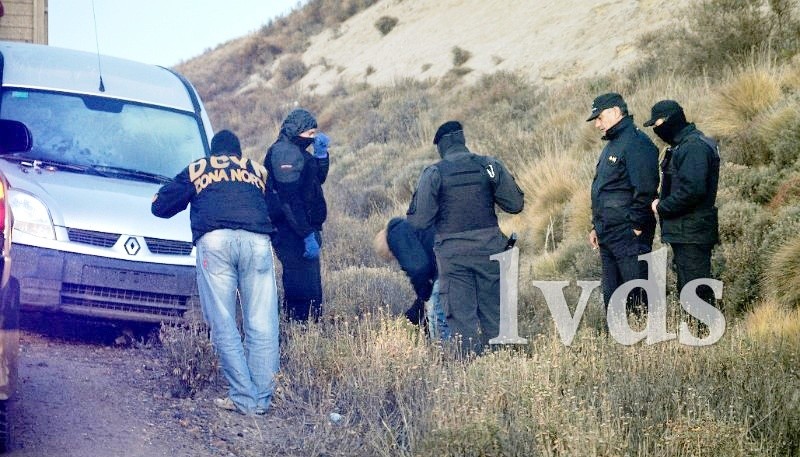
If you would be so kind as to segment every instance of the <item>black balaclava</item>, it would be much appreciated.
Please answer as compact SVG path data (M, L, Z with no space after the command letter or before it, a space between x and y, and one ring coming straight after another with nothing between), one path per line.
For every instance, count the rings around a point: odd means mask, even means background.
M314 142L314 138L308 138L299 136L291 137L291 141L299 147L304 150L310 146Z
M441 157L444 157L445 152L454 145L465 145L465 141L462 124L457 121L447 121L438 128L433 140Z
M681 110L668 116L662 124L653 128L654 133L665 142L671 145L674 145L676 135L688 125L685 115Z
M281 127L281 132L289 138L292 143L304 150L314 142L314 138L306 138L298 136L303 132L317 127L317 122L314 116L308 111L299 107L288 114Z
M440 156L443 158L446 152L455 145L465 146L465 139L464 135L463 130L461 131L454 132L452 133L446 134L440 138L436 145Z

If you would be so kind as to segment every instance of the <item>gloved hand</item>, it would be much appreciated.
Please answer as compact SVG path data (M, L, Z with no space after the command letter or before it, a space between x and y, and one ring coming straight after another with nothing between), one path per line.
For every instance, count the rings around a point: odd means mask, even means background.
M321 132L317 132L314 139L314 156L318 158L328 158L328 148L330 141L328 136Z
M414 325L420 325L424 320L425 316L424 301L417 297L414 302L404 313L405 317Z
M320 252L320 246L317 240L314 231L304 238L304 250L303 257L307 259L315 259L319 258Z

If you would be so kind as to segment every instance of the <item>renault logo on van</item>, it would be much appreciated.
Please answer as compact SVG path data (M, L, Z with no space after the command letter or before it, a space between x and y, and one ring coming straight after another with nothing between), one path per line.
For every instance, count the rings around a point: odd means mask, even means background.
M130 255L136 255L139 251L141 247L139 243L135 237L129 237L127 241L126 241L124 245L126 252Z

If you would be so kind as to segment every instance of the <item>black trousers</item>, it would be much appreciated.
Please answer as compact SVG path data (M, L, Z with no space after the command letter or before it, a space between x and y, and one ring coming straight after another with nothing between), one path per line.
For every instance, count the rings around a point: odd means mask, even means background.
M305 247L302 239L287 227L279 227L279 234L275 237L274 248L282 267L282 283L284 296L282 302L283 311L288 319L305 322L311 317L316 322L321 315L322 289L320 259L307 259L303 257ZM321 238L317 232L317 239L321 246Z
M609 247L601 244L600 249L602 272L602 288L604 305L606 309L615 290L626 282L637 279L648 279L648 269L647 262L637 260L640 254L629 254L638 251ZM627 310L639 314L647 309L647 297L642 289L635 289L628 294L626 305Z
M461 336L461 349L463 353L474 352L480 354L491 338L498 336L500 316L500 270L499 263L489 259L488 255L462 255L458 256L436 256L439 269L439 299L445 312L448 326L453 333Z
M686 284L695 279L711 277L711 256L713 245L708 244L670 243L673 253L673 265L677 278L677 293L680 294ZM699 298L708 303L714 306L714 294L710 287L702 285L696 291Z

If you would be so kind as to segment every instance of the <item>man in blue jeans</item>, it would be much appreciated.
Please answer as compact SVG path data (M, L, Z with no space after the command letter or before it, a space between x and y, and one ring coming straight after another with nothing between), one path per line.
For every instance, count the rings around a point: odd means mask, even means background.
M269 218L265 196L267 173L263 165L242 157L239 139L228 130L217 132L211 142L211 155L192 162L170 182L162 186L154 198L150 211L158 217L169 218L182 211L191 203L190 215L193 241L197 249L197 282L204 318L211 331L211 339L230 387L228 397L215 399L214 404L220 408L247 414L264 415L270 404L274 387L274 375L279 370L278 305L270 235L274 230ZM237 325L237 289L240 298L245 338L243 343Z

